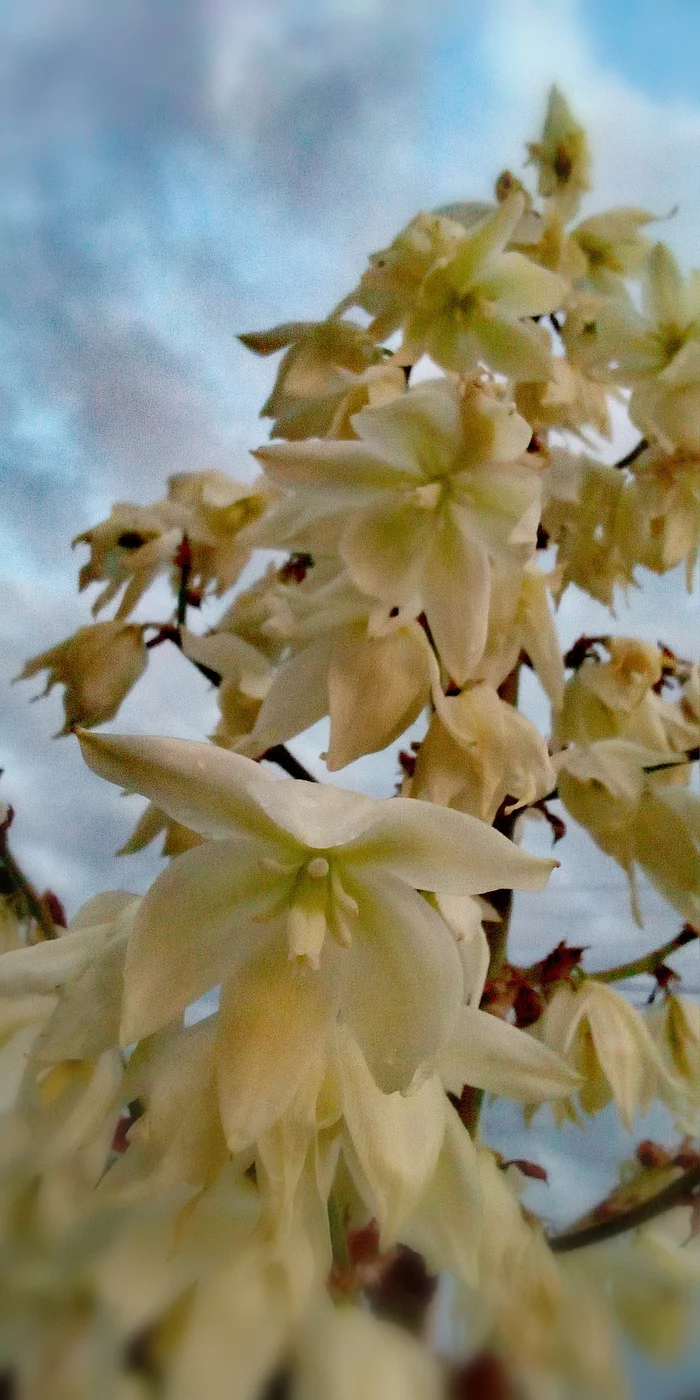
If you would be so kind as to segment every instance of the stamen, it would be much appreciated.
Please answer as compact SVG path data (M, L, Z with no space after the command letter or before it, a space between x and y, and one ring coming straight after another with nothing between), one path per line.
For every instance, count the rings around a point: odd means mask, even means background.
M306 865L306 872L312 879L316 880L325 879L329 872L330 867L327 859L323 857L315 857Z

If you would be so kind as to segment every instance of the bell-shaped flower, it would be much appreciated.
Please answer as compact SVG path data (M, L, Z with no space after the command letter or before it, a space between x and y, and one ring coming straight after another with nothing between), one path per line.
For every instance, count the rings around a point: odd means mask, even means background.
M167 739L111 738L82 734L86 761L102 776L148 796L171 816L212 839L180 856L160 875L140 905L127 957L122 1038L126 1044L161 1027L224 978L220 1016L221 1078L246 1083L251 1095L276 1066L269 1108L273 1122L294 1089L314 1047L322 1043L338 1010L356 1036L380 1085L387 1090L406 1087L419 1067L448 1039L462 998L462 970L453 934L417 890L463 895L511 885L541 888L554 862L530 857L485 825L459 814L399 798L381 802L334 788L276 779L246 758L205 745Z
M104 723L115 716L123 700L142 675L148 665L148 654L140 626L111 621L80 628L76 634L58 645L28 661L16 679L28 679L44 669L49 673L43 696L48 694L57 683L64 686L63 703L66 722L56 737L68 734L77 725L90 727Z
M636 460L634 474L635 496L634 505L636 521L635 555L639 562L652 571L662 574L684 562L686 569L686 588L692 590L700 542L700 455L697 450L669 452L655 445Z
M565 218L572 218L577 211L583 194L590 188L590 171L591 159L585 129L576 121L561 91L554 84L549 93L545 122L539 142L528 143L529 160L538 167L538 194L554 201Z
M614 1098L626 1128L632 1130L635 1113L649 1108L663 1083L667 1093L679 1100L679 1086L675 1084L641 1016L627 1000L607 985L592 978L584 978L577 988L565 983L558 985L533 1033L564 1059L583 1077L577 1096L584 1112L593 1115Z
M328 714L330 718L330 740L326 763L333 772L363 755L383 749L407 729L430 699L430 649L424 631L410 615L390 619L386 608L359 592L344 572L323 586L306 591L304 584L286 590L292 615L289 624L291 655L280 666L266 694L250 733L236 745L237 751L257 758L275 744L286 742Z
M635 864L639 864L662 895L695 927L700 921L700 799L685 786L670 786L661 781L670 773L686 774L690 771L683 758L624 739L604 739L585 746L572 745L555 756L559 793L567 810L587 830L599 847L617 861L629 877L634 918L641 926L642 920L636 891Z
M687 1111L683 1114L685 1130L697 1136L700 1125L700 1005L688 996L670 991L647 1012L646 1020L647 1028L671 1072L677 1077L687 1094Z
M412 796L470 813L491 824L502 803L508 798L509 811L528 805L552 792L556 785L556 777L542 736L527 717L501 699L493 686L480 682L466 687L459 695L445 696L438 687L433 690L436 711L418 753L410 790Z
M532 319L561 308L568 295L568 282L517 251L505 251L524 213L524 199L516 192L472 229L466 230L453 252L442 258L426 274L413 307L404 324L404 341L399 355L412 362L425 353L446 370L471 374L481 365L519 380L547 378L551 357L548 333Z
M269 473L281 486L309 488L319 515L338 521L338 547L353 582L365 593L393 608L424 610L441 659L457 683L463 683L483 651L487 626L491 558L524 563L534 550L540 491L539 476L521 458L530 439L530 428L498 394L477 383L468 385L461 396L450 381L434 381L418 386L387 406L364 410L353 419L358 442L311 441L303 444L272 444L256 453ZM278 543L274 510L263 543ZM454 607L455 596L469 599L467 607Z
M73 539L72 546L85 542L90 548L90 558L79 570L79 587L81 592L95 582L102 582L106 585L94 602L92 610L95 616L121 594L119 605L115 617L119 620L126 618L158 575L170 567L181 537L180 523L167 518L161 508L162 503L147 507L118 502L112 509L108 518Z

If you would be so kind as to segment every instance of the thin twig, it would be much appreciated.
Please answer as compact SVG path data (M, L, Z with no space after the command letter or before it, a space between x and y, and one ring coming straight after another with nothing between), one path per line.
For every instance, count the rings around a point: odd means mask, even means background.
M700 1188L700 1164L692 1167L656 1194L625 1211L620 1212L611 1217L575 1228L549 1238L548 1243L554 1253L566 1253L614 1238L642 1225L680 1205L691 1203Z
M677 935L659 948L644 956L613 968L593 973L586 974L593 979L606 983L624 980L646 973L653 975L665 962L668 957L682 947L700 938L700 934L687 924Z
M624 457L613 464L615 469L622 469L629 466L646 450L649 445L648 440L643 436L639 441Z
M318 781L294 756L284 745L278 744L265 751L261 757L268 761L273 762L291 777L300 780L311 782Z

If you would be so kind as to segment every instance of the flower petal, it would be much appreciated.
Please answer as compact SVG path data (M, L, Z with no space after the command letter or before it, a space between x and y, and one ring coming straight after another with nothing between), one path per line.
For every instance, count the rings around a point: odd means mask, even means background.
M403 486L404 468L385 458L382 452L374 452L362 442L326 439L311 439L300 442L277 442L264 446L254 453L273 479L285 486L317 487L327 491L370 486L376 490Z
M253 730L237 743L237 750L258 758L268 749L300 734L328 713L328 693L327 678L335 640L335 636L326 634L313 641L293 656L280 667L259 711Z
M334 772L361 756L384 748L405 731L416 718L429 697L430 681L425 649L425 637L421 628L401 628L382 637L353 636L347 634L339 639L328 675L328 693L331 728L327 767Z
M352 517L341 536L340 551L352 580L364 593L388 602L393 606L400 606L417 592L435 527L434 514L398 497L393 497Z
M546 1046L495 1015L465 1005L461 1010L453 1038L437 1058L436 1067L448 1091L458 1095L466 1084L519 1102L536 1103L570 1095L581 1085L580 1076L558 1055Z
M343 875L344 886L359 905L359 917L353 923L352 945L347 955L347 979L342 1008L343 1016L358 1041L377 1084L386 1094L409 1086L417 1070L449 1039L463 996L462 970L454 939L441 917L418 895L386 873L376 874L367 871L352 882Z
M422 588L426 614L440 656L452 678L460 685L464 683L482 656L486 644L491 573L486 549L478 537L461 528L450 512L436 533L425 571Z
M264 917L288 883L290 893L294 879L263 868L256 845L224 840L208 842L183 853L157 878L140 905L128 951L125 972L125 995L122 1022L122 1044L129 1044L163 1026L240 965L248 961L275 932L276 925Z
M222 837L237 833L261 840L277 839L273 827L260 810L258 794L275 781L249 759L206 743L164 737L120 736L78 731L84 759L95 773L131 792L141 792L171 817L205 836Z
M570 289L564 278L537 264L516 251L504 252L494 263L492 267L486 267L473 289L474 294L499 303L506 314L521 317L530 317L554 311L563 305Z
M457 399L445 380L435 380L417 387L386 405L364 409L352 418L352 425L365 444L418 483L444 475L450 468L459 444L460 417Z
M334 1008L321 978L301 959L289 959L284 941L277 940L226 982L221 997L217 1051L217 1069L220 1111L229 1148L233 1152L241 1151L275 1123L295 1095L303 1077L329 1033Z
M364 837L351 844L343 854L356 875L364 865L380 867L413 887L446 895L472 895L502 888L541 890L558 861L531 856L478 818L416 799L394 798L381 805L381 815Z
M395 1242L405 1221L415 1209L435 1170L445 1128L445 1097L437 1076L430 1077L415 1093L405 1096L399 1093L385 1094L378 1089L356 1042L346 1029L340 1027L337 1036L337 1072L340 1079L343 1113L349 1139L351 1169L356 1159L362 1181L357 1186L362 1192L362 1183L369 1189L369 1203L379 1223L384 1248Z

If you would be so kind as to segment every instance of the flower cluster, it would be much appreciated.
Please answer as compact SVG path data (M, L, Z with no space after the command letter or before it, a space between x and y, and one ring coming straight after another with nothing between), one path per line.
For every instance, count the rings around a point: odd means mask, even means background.
M264 410L273 438L253 454L263 471L247 486L214 471L170 478L166 499L151 507L123 504L75 541L91 548L79 586L102 585L92 612L116 611L26 663L23 679L48 670L47 690L64 685L65 726L97 776L149 801L122 854L162 837L166 865L145 894L101 893L64 926L54 896L37 896L9 850L10 813L0 826L0 1381L22 1400L272 1400L432 1400L460 1394L617 1400L625 1394L617 1327L658 1356L682 1345L698 1263L700 1014L666 960L700 933L700 803L691 781L700 741L700 672L667 649L625 636L584 637L562 656L554 608L571 583L612 608L619 590L684 563L690 586L700 541L700 273L684 278L668 248L646 236L653 214L625 207L578 217L592 178L586 134L554 88L540 139L528 146L537 191L505 170L491 200L418 213L324 321L290 323L240 337L256 355L283 354ZM670 944L597 974L553 929L550 955L516 967L507 942L513 891L525 891L531 924L543 920L536 897L559 862L531 855L519 844L526 816L547 817L558 840L566 826L547 801L554 799L628 875L637 922L639 869L685 922ZM508 1159L490 1147L485 1096L521 1104L527 1124L544 1104L556 1125L612 1106L628 1130L654 1101L665 1104L681 1138L673 1148L642 1142L618 1189L589 1217L559 1234L521 1196L548 1173L536 1160ZM158 646L170 643L217 688L220 716L209 742L91 732L114 717ZM325 720L327 772L402 742L394 795L382 799L317 780L286 746ZM610 435L613 395L644 437L614 467L591 454ZM521 668L533 670L553 715L549 740L516 706ZM172 617L150 623L133 616L153 580L164 574L175 596ZM646 975L654 990L643 1012L613 984ZM274 551L244 588L242 570Z

